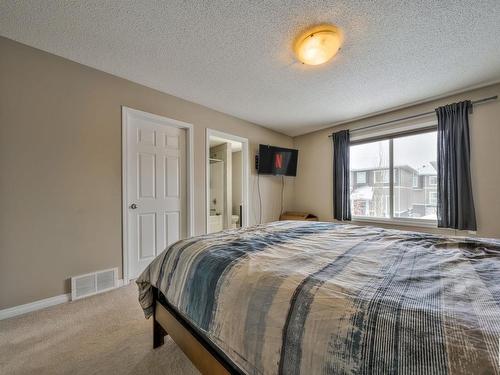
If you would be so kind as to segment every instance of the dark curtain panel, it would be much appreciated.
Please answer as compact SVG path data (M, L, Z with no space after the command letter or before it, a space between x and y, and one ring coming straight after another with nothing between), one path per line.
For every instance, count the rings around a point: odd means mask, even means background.
M334 188L334 218L337 220L351 220L350 201L350 162L350 136L348 130L343 130L332 134L333 144L333 166Z
M470 171L470 146L468 114L472 106L470 100L445 106L436 109L438 121L438 203L437 214L439 227L467 230L476 230L476 222Z

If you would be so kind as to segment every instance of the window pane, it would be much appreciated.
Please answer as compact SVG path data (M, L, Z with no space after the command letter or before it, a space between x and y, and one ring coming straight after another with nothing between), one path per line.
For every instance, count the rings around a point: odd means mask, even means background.
M397 138L393 139L394 164L395 174L396 170L400 177L394 186L394 217L405 218L415 218L432 220L436 220L437 188L437 132L432 132L412 136Z
M362 184L366 183L366 172L357 172L356 175L356 181L358 184Z
M350 180L351 204L351 212L353 216L363 216L385 218L390 218L389 159L389 140L374 142L358 145L350 146L350 160L351 176Z

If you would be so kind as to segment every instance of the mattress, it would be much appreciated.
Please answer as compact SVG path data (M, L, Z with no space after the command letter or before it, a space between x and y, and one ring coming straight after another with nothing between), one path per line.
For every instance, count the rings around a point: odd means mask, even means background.
M151 316L153 307L152 287L158 288L169 302L185 319L246 374L416 374L499 373L500 301L500 242L495 240L452 237L334 223L283 221L200 236L179 241L168 248L152 262L136 281L139 287L139 301L147 317Z

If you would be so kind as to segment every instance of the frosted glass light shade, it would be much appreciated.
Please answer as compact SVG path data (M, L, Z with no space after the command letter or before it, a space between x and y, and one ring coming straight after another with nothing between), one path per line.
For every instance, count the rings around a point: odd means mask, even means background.
M307 65L319 65L325 63L334 57L340 48L343 40L341 30L332 25L321 25L307 31L297 38L294 48L298 60Z

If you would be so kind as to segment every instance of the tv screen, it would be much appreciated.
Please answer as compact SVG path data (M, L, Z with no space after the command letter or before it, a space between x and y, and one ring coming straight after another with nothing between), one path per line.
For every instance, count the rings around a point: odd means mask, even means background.
M258 173L261 174L281 175L290 176L296 176L296 172L298 155L298 150L276 147L265 145L259 145L259 154Z

